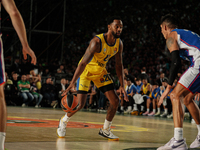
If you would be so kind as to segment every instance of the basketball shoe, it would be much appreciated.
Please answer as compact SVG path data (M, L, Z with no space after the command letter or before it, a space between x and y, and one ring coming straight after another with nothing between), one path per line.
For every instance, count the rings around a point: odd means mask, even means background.
M160 147L156 150L187 150L188 149L187 145L185 141L185 139L180 140L176 141L174 137L172 138L171 139L168 143L163 146Z
M110 128L106 129L101 128L99 132L99 135L104 137L107 138L109 139L107 140L118 141L119 139L120 138L116 136L110 131L111 129Z
M190 148L195 148L200 147L200 135L197 135L197 137L194 142L190 145Z
M62 119L64 116L60 119L59 124L59 125L57 129L57 134L59 138L64 138L66 134L66 130L67 122L62 121Z
M131 112L131 115L138 115L139 113L139 111L137 110L135 110Z

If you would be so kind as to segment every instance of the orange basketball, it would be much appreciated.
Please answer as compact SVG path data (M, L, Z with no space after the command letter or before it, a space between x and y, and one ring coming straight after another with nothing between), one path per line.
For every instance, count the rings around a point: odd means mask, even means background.
M73 112L78 108L79 104L77 97L75 95L69 94L70 95L66 95L62 98L61 103L61 107L63 111L68 112Z

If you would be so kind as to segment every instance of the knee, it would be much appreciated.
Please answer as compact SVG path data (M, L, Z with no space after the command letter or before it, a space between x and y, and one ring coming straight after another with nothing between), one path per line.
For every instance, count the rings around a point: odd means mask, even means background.
M170 95L171 102L173 103L179 101L179 97L176 93L172 91Z

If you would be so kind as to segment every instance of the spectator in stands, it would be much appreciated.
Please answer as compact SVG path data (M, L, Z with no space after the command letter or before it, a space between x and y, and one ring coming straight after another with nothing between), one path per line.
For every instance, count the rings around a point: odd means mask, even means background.
M46 68L42 75L43 77L47 77L51 75L51 74L48 68Z
M62 97L61 95L63 91L64 92L67 88L69 84L67 84L67 81L69 81L64 78L62 78L60 82L60 84L56 85L58 92L58 97L60 101Z
M42 94L40 94L37 87L35 81L34 83L34 78L30 79L32 80L31 85L31 92L35 99L36 103L35 107L37 108L42 106L40 104L41 102L43 97Z
M157 83L160 85L158 86L162 86L162 83L165 76L165 74L161 72L160 75L159 79L157 79Z
M22 107L28 106L33 100L34 98L32 94L30 92L30 82L26 80L26 76L24 73L21 77L21 79L22 80L18 81L18 88L20 92L20 97L22 97L23 101Z
M130 74L129 73L127 68L124 69L124 74L126 78L130 79L133 84L136 85L135 81L135 77Z
M61 64L59 68L57 69L57 73L65 73L64 65Z
M133 100L133 95L137 93L137 89L135 85L133 84L129 78L125 79L127 80L126 93L127 91L129 102L128 103L128 107L126 111L123 112L125 113L131 113L133 109L134 99Z
M34 82L37 88L37 90L40 90L42 85L41 84L41 77L38 73L37 76L34 70L31 70L30 73L30 79L31 77L33 84Z
M149 77L146 72L146 67L142 67L141 72L141 73L138 77L138 78L142 79L140 80L147 79L148 84L149 82Z
M89 109L93 109L94 107L94 100L96 97L97 92L96 91L96 86L92 83L91 82L90 86L87 96L87 101L86 99L87 102L85 103L89 103L88 107Z
M99 105L98 103L99 110L100 112L106 109L105 108L106 97L100 90L99 99Z
M46 83L43 84L41 90L42 93L44 98L48 101L48 105L50 105L54 107L56 107L58 103L56 100L56 89L52 83L53 83L50 77L46 79Z
M19 58L16 57L14 62L11 67L11 71L10 71L12 75L15 71L15 73L20 74L21 73L20 62Z

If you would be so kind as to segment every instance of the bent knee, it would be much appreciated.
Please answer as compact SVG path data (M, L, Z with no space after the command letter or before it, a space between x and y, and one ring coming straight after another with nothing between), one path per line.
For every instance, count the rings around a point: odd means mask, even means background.
M188 96L187 95L184 99L184 104L185 106L189 105L192 101L192 97Z

